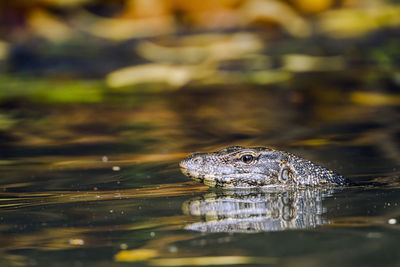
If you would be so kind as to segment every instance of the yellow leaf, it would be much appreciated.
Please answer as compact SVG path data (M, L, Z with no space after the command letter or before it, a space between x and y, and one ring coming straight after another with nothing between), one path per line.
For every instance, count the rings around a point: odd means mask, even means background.
M66 7L73 6L78 6L84 4L91 3L89 2L94 2L94 0L42 0L40 1L54 6Z
M361 9L342 9L325 12L321 15L317 25L318 31L330 35L331 37L340 38L356 37L378 29L382 27L389 26L396 27L400 25L400 7L396 6L384 5L385 6L372 7Z
M4 60L8 56L9 48L9 44L5 42L0 40L0 60Z
M366 92L353 92L350 96L350 100L355 103L359 104L375 106L391 106L396 105L394 106L400 105L400 95L393 95L380 93Z
M71 38L73 34L72 29L62 21L46 11L41 9L37 9L32 11L29 17L28 21L30 26L36 34L50 41L55 42L63 42Z
M136 249L132 250L123 250L116 254L114 258L116 261L123 262L129 262L142 261L158 256L158 252L156 250L150 249Z
M274 22L280 25L288 32L294 36L299 37L308 37L311 33L311 28L308 22L300 16L286 3L282 1L270 0L250 0L245 2L242 11L244 15L250 22L255 21L259 21Z
M294 4L302 11L308 13L317 13L328 9L332 6L334 1L332 0L293 0Z
M122 41L133 38L140 38L158 36L160 35L172 33L174 30L173 18L170 16L160 16L158 17L145 18L137 19L120 19L122 18L114 19L96 18L94 23L93 23L88 26L82 26L84 30L91 34L102 38L114 40L118 41Z
M164 83L168 84L173 87L178 87L182 86L191 80L193 74L193 70L188 66L175 66L167 64L145 64L147 65L134 66L123 68L115 71L109 74L106 79L108 85L113 88L128 86L134 85L142 83Z
M320 71L334 71L343 70L345 66L345 60L341 56L319 57L306 55L296 54L290 55L285 55L283 59L284 63L284 69L290 71L297 72Z

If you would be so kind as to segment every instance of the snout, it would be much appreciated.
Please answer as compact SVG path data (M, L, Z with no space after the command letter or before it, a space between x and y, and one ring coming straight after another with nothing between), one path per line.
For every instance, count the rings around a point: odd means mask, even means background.
M195 179L199 178L204 176L204 165L206 161L203 157L206 155L203 153L194 153L185 158L179 163L181 170L185 175Z
M186 169L196 169L202 166L203 162L203 157L201 157L205 154L201 153L195 153L190 155L181 161L179 165L180 165L181 168Z
M186 157L185 159L181 160L179 164L180 168L185 169L189 168L188 167L188 162Z

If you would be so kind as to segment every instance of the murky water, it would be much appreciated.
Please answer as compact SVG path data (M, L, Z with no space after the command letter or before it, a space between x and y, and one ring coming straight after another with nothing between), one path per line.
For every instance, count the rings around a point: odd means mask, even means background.
M290 86L219 88L187 88L167 93L107 94L107 100L100 103L52 105L18 99L3 101L1 108L1 119L9 123L1 129L0 242L1 266L125 266L126 262L140 266L226 265L331 266L396 266L400 264L399 248L400 190L397 185L400 169L399 106L393 102L369 103L357 87L349 89L346 84L332 84L330 78L315 74ZM364 186L331 190L316 189L263 192L227 192L214 190L190 180L179 171L178 163L187 153L200 150L209 151L232 145L265 145L292 152L332 169L355 181L384 180L388 186ZM388 95L382 94L383 99L391 99Z
M0 9L0 266L312 266L400 266L399 242L400 208L400 49L400 8L398 1L384 0L355 1L303 0L190 1L138 0L101 1L95 0L34 0L30 1L1 1ZM178 162L189 153L197 151L214 151L230 145L267 146L293 153L333 170L360 185L355 187L232 191L211 189L186 177L180 172Z

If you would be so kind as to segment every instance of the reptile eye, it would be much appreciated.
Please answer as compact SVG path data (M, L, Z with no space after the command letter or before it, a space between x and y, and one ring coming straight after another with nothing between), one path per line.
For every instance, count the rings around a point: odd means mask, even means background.
M252 162L254 158L253 157L252 155L243 155L240 159L241 161L247 164Z

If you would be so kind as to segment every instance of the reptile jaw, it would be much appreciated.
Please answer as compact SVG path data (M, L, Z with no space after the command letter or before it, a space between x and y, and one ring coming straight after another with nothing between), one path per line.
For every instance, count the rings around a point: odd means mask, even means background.
M212 187L237 188L253 186L257 187L262 186L267 186L273 184L277 181L277 174L275 175L269 176L263 173L234 173L218 175L218 173L202 173L199 168L193 168L189 166L185 158L180 164L180 168L183 174L191 178L196 181Z

